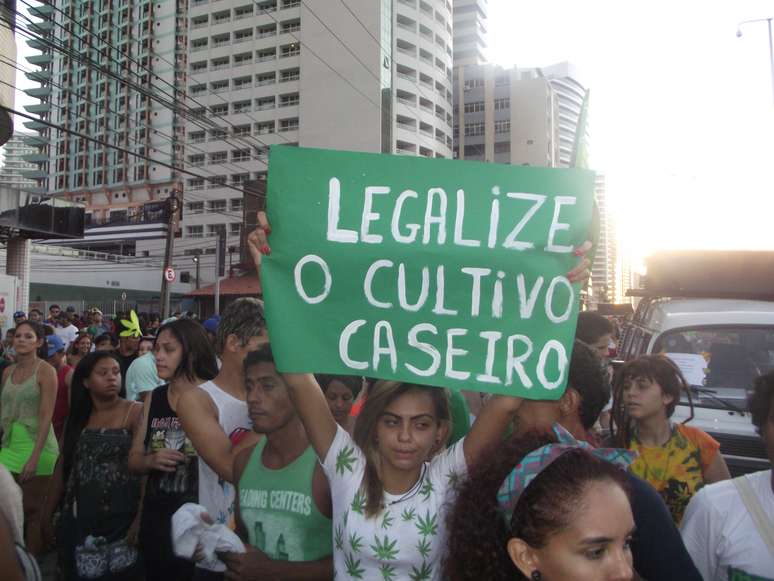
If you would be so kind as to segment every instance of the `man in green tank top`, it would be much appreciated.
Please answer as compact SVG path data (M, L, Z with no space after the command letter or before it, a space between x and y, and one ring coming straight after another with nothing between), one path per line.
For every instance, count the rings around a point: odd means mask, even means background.
M276 370L270 345L266 344L248 355L244 362L248 409L254 431L266 436L252 447L244 450L234 460L234 477L237 484L236 503L236 530L249 549L245 554L226 553L220 556L232 577L240 579L331 579L333 574L332 558L331 499L328 483L289 396L282 378Z

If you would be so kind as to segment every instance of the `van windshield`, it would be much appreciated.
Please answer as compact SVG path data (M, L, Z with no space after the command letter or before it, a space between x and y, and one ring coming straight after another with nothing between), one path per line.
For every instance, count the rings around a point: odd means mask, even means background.
M747 327L719 326L684 329L666 332L659 337L654 346L654 352L667 354L679 366L690 385L705 388L694 394L694 404L709 407L723 407L723 401L746 410L747 393L751 388L753 380L758 376L774 369L774 327Z

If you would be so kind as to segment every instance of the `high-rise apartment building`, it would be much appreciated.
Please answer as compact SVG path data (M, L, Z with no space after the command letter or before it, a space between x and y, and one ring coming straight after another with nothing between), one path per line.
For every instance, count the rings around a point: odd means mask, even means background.
M180 189L184 204L174 259L181 268L193 268L191 257L197 255L202 285L214 280L214 236L225 231L228 248L236 250L240 239L244 183L266 176L269 145L282 144L451 158L452 146L452 0L380 0L373 2L303 0L181 0L184 4L114 0L69 0L62 8L93 32L91 36L48 4L39 9L40 34L56 32L65 46L118 69L120 80L82 64L73 54L49 50L38 60L42 70L35 74L44 86L33 90L44 101L36 111L51 121L181 168L180 172L52 130L43 170L50 168L49 192L86 202L93 223L87 233L106 250L110 241L105 229L120 224L124 235L120 251L145 256L161 256L164 244L155 202ZM107 42L127 53L115 52ZM83 38L95 39L93 48Z
M454 0L453 7L453 39L454 67L469 65L479 65L485 62L484 51L487 45L486 40L486 24L488 12L488 0Z
M34 172L38 170L37 164L25 160L27 157L39 154L37 135L18 132L14 132L13 136L8 140L2 148L2 161L0 165L0 186L25 190L37 189L38 182L25 176L26 172Z
M585 91L574 67L567 62L534 69L503 68L492 64L459 66L455 71L455 113L455 157L462 159L550 167L570 167L571 159Z
M240 190L248 180L262 179L267 172L268 146L279 144L450 158L452 145L452 36L451 3L444 0L380 0L376 2L331 2L327 0L217 0L193 0L189 9L188 105L196 115L187 121L185 168L202 176L185 176L182 238L176 245L176 254L197 256L202 284L214 280L214 236L225 231L228 248L238 248L244 200ZM152 254L158 252L158 242L148 241L140 246Z
M616 302L619 295L619 282L616 277L618 258L615 224L612 218L607 197L605 173L597 172L594 195L599 215L599 236L591 270L591 286L590 305L593 306L600 303L611 303Z
M26 59L41 69L26 75L42 85L26 92L42 101L25 109L65 131L36 122L24 123L28 128L38 130L45 141L38 160L47 193L86 204L87 238L72 245L99 250L135 254L137 240L163 236L167 228L161 219L163 201L182 188L181 168L184 142L183 114L187 44L187 0L68 0L39 6L29 11L41 20L28 28L38 37L28 43L43 53Z

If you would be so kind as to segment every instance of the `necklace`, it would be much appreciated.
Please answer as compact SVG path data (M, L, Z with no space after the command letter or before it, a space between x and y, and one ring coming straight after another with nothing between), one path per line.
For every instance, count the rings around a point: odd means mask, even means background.
M410 489L399 498L395 500L388 502L386 506L392 506L400 503L410 499L417 495L419 492L427 471L427 464L423 464L421 473L419 478L412 488ZM384 503L381 508L385 508Z

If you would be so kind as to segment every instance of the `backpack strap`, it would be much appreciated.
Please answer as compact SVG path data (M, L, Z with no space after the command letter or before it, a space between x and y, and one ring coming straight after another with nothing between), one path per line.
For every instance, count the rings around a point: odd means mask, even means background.
M741 476L733 479L734 484L754 523L758 532L771 553L774 558L774 526L766 517L762 507L755 493L749 480L746 476Z

